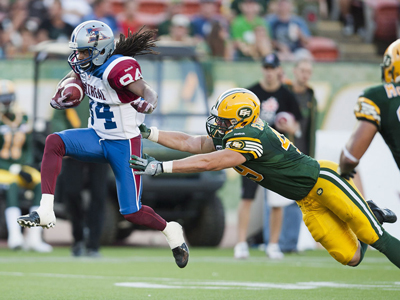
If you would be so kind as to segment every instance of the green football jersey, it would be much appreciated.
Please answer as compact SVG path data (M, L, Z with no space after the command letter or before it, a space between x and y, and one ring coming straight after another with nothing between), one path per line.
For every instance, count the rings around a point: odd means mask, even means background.
M27 133L26 140L21 149L22 153L20 158L14 161L11 157L8 159L0 159L0 169L4 169L8 170L12 164L30 164L32 159L30 149L29 133ZM4 141L4 134L13 132L9 125L5 124L1 119L0 121L0 149L4 148L3 147ZM28 119L27 115L23 115L21 122L19 127L23 127L27 126ZM12 112L8 112L4 115L11 121L15 121L16 115ZM24 129L24 131L28 129Z
M370 122L375 125L385 141L393 155L399 169L400 169L400 90L400 83L391 83L371 87L365 90L359 97L355 110L355 115L358 120L362 120Z
M214 139L214 144L217 150L222 149L229 149L240 153L245 156L246 162L234 168L238 173L255 181L262 186L287 198L294 200L301 200L308 194L315 184L318 178L320 166L318 162L314 159L300 152L286 137L270 127L263 121L260 118L257 122L228 132L221 141Z

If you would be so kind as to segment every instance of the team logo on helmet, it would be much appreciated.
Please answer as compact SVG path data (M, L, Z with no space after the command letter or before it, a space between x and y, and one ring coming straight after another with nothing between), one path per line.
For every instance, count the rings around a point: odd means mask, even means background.
M102 32L103 30L103 28L88 28L87 30L89 38L88 43L97 42L97 41L110 39L110 37L109 37Z
M385 67L389 67L391 64L391 59L390 55L385 55L383 61L384 68Z
M253 109L249 107L243 107L238 110L238 116L239 118L243 118L243 119L251 116L253 112Z

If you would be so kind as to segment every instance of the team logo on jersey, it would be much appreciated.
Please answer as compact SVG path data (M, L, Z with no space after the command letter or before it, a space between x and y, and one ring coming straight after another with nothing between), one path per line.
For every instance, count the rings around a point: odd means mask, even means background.
M320 196L323 194L323 190L324 189L320 188L317 190L317 194Z
M88 43L96 42L98 41L110 39L110 37L105 35L102 31L104 30L101 28L88 28L87 30L89 38Z
M98 88L94 86L90 85L86 83L85 86L86 87L85 94L93 98L104 100L106 100L105 97L105 96L101 88Z
M240 150L244 148L245 147L245 143L243 141L237 140L239 141L235 141L231 142L229 148L234 149Z
M242 107L238 112L238 116L241 118L246 118L251 116L253 112L252 108L248 107Z
M381 118L380 113L376 110L379 109L372 101L368 100L359 100L357 104L356 103L355 112L357 117L363 117L369 119L373 118L372 119L378 124L380 124L381 120Z

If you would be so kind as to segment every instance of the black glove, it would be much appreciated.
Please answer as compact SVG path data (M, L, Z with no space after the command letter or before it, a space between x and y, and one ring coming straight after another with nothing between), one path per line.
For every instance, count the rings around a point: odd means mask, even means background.
M145 123L142 123L139 127L141 134L143 138L147 139L151 133L151 129L146 126Z
M355 173L356 175L356 170L354 169L352 170L351 171L347 173L343 173L343 172L339 175L347 180L350 180L350 178L354 178Z

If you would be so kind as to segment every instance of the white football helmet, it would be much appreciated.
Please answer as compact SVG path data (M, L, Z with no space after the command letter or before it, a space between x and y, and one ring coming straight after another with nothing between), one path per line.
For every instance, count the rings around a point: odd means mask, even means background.
M95 20L91 20L82 23L75 28L71 36L71 39L68 46L73 50L72 54L68 57L68 62L73 70L78 73L89 71L95 66L101 66L111 55L115 48L114 35L110 27L106 24L100 21ZM87 48L89 52L89 57L83 60L78 60L78 50L82 50Z

